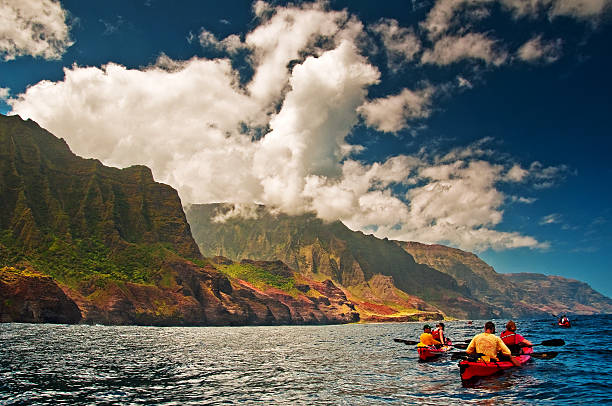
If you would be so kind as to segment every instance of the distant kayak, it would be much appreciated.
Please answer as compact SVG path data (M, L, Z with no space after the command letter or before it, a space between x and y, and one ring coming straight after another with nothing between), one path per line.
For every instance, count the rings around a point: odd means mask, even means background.
M564 323L558 323L558 326L564 328L570 328L571 326L570 322L566 322Z
M460 373L462 381L466 381L478 377L483 377L492 375L498 372L516 367L511 361L491 361L487 362L481 361L477 361L461 360L459 363ZM516 357L522 365L528 362L532 357L528 354L534 351L529 348L525 348L524 353Z
M436 358L444 354L452 349L452 342L449 340L447 340L447 345L439 347L434 346L418 347L417 350L419 355L419 359L423 361L431 360Z

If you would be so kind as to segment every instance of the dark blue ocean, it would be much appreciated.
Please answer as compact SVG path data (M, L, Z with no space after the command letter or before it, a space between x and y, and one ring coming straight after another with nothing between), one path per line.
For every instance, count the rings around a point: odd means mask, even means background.
M461 383L457 363L448 356L429 363L419 362L415 347L394 342L392 338L417 339L424 323L368 324L324 326L163 328L127 326L0 324L0 405L51 404L157 404L166 405L211 404L391 405L420 404L603 404L612 403L612 316L575 317L572 329L561 329L553 325L554 319L522 320L518 322L519 332L534 343L553 338L563 338L568 344L563 347L534 347L539 351L559 351L560 355L550 360L534 360L523 368L504 372L501 376L486 378L466 386ZM482 330L483 322L447 321L447 335L457 342L471 337ZM497 320L498 333L506 320Z

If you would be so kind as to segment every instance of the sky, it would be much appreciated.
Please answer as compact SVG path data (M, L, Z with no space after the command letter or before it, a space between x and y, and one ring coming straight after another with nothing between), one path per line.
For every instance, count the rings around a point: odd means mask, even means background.
M289 214L314 213L325 221L341 220L351 229L391 239L444 244L476 253L499 272L534 272L558 275L587 282L598 291L612 297L612 187L612 136L609 121L612 111L612 0L464 0L256 2L228 0L222 2L141 0L115 1L0 0L0 113L30 118L66 142L75 154L121 168L141 163L150 167L156 180L176 187L184 205L195 203L235 202L234 216L252 216L255 203Z

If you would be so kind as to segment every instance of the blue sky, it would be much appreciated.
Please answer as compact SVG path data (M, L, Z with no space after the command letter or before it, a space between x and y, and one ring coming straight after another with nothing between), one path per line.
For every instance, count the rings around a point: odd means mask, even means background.
M176 187L184 203L238 202L234 215L251 216L254 202L291 214L313 212L325 220L342 219L349 227L387 238L445 244L475 252L500 272L539 272L579 279L611 297L610 268L612 247L611 137L608 121L612 109L611 0L347 1L311 2L184 1L177 4L153 0L92 2L43 0L0 5L6 28L0 36L0 112L30 118L68 142L74 152L119 168L142 163L152 168L156 180Z

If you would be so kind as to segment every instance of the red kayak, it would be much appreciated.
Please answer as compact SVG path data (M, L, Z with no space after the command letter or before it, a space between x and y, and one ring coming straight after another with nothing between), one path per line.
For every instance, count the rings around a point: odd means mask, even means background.
M460 373L462 381L466 381L475 377L480 377L489 376L501 371L516 367L511 361L492 361L488 362L480 361L473 361L463 360L459 362ZM530 348L523 348L524 353L516 357L522 365L529 361L532 357L528 354L534 351Z
M571 326L570 322L566 322L564 323L558 323L558 326L564 328L570 328Z
M449 340L447 340L446 345L439 347L434 346L416 347L419 355L419 359L423 361L431 360L436 358L444 354L452 349L452 342Z

